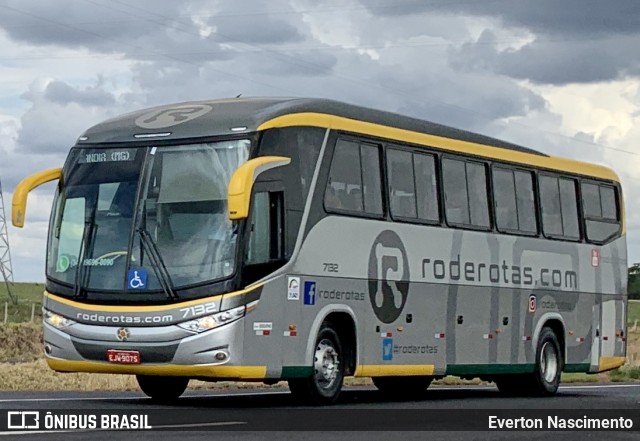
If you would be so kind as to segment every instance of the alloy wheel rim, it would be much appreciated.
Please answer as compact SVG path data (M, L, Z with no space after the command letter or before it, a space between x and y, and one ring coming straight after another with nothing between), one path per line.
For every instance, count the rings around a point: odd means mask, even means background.
M334 384L338 377L339 367L340 363L338 353L330 340L324 339L317 344L314 356L314 373L317 384L324 389L330 389Z

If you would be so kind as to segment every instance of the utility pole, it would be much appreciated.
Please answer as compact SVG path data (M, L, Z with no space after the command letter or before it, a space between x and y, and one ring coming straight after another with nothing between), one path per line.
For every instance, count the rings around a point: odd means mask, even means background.
M0 181L0 273L5 283L8 295L13 304L17 304L17 297L14 292L14 284L12 266L10 249L8 235L7 223L5 214L5 210L1 180Z

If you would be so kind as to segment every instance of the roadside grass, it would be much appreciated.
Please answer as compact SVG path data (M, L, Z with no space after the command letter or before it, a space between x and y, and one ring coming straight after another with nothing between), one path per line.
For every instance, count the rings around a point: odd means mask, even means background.
M630 329L636 324L640 329L640 300L628 300L627 322Z
M17 363L30 362L43 357L43 346L42 325L34 323L21 323L19 324L9 323L0 327L0 362L7 363Z
M5 303L7 306L7 323L16 323L27 322L31 320L32 307L34 314L34 322L40 322L42 315L42 299L44 288L44 284L38 283L15 283L13 291L18 300L18 304L14 305L9 297L5 283L0 280L0 324L4 323L5 315Z
M609 374L609 379L614 382L622 382L634 380L640 380L640 366L631 366L627 365L612 371Z

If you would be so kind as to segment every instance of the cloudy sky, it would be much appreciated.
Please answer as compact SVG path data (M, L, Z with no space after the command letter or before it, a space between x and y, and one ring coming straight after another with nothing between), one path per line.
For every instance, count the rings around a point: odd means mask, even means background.
M605 164L618 171L626 194L630 262L640 262L640 139L640 2L636 0L244 0L192 0L170 1L144 0L0 0L0 173L7 210L15 184L33 172L62 164L70 146L84 129L114 115L154 105L187 100L236 96L303 96L324 97L394 111L494 136L553 154ZM9 228L15 278L19 281L44 281L45 237L54 188L50 183L31 195L25 229Z

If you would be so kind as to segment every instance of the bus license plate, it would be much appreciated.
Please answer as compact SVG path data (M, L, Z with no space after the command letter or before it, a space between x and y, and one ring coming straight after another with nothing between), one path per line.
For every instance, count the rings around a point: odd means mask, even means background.
M107 358L110 363L123 364L141 364L140 353L137 351L131 351L111 350L107 350Z

